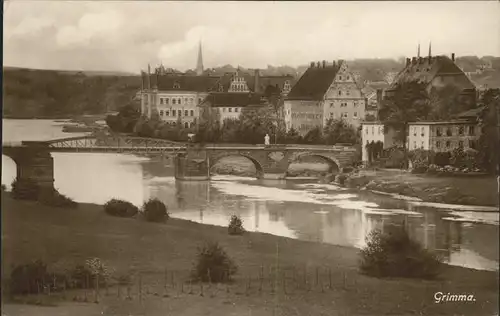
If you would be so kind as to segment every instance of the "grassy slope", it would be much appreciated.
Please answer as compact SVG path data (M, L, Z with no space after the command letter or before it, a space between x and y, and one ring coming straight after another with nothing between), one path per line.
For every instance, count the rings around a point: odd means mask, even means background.
M95 256L105 261L119 272L140 271L143 276L143 283L151 286L156 282L162 283L164 268L174 272L177 280L187 277L194 261L197 247L207 240L218 240L240 267L239 272L229 294L222 290L215 297L183 294L168 298L149 296L145 298L146 302L141 305L136 300L130 301L118 300L115 296L105 297L100 305L84 305L73 303L65 303L59 307L52 308L17 305L7 305L3 308L10 315L98 315L102 312L107 315L164 315L168 311L173 315L251 315L273 315L273 306L277 305L278 315L394 315L420 314L429 315L491 315L497 311L498 274L446 266L442 281L405 280L401 279L381 280L360 275L357 271L357 251L353 249L294 240L258 233L249 233L240 237L228 236L226 228L203 225L186 221L173 219L166 224L145 223L140 220L115 218L105 215L99 205L82 205L76 210L53 209L28 202L15 201L3 194L2 203L2 272L8 275L10 264L41 258L51 264L64 264L71 266L76 262ZM246 278L251 274L255 279L261 265L265 266L266 270L276 262L276 245L279 245L279 263L282 269L296 268L299 276L307 265L312 283L316 267L331 267L334 288L323 293L317 287L309 291L288 289L293 293L272 295L268 287L263 294L258 294L255 287L249 296L240 295L244 290ZM472 303L455 303L435 304L432 297L436 291L456 293L474 293L478 301ZM347 281L346 289L342 287L344 273ZM326 274L322 274L323 282L328 283Z

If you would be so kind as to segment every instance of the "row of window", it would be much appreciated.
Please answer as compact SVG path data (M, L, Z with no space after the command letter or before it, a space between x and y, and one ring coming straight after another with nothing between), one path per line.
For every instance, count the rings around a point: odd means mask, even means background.
M468 131L467 129L468 135L472 136L475 135L475 126L468 126ZM445 132L446 136L453 136L453 130L451 127L447 127L449 128L446 128L444 132ZM459 126L458 129L458 135L464 135L465 133L465 127L463 126ZM437 127L436 130L436 136L444 136L443 133L442 129L439 127Z
M237 108L230 108L232 107L227 108L223 107L224 108L219 108L219 112L226 112L227 109L227 112L233 112L234 109L234 113L238 113L239 112L239 108L235 107Z
M380 135L384 133L384 130L382 126L378 126L377 131L378 129L378 135ZM374 135L375 135L375 126L371 126L371 134ZM369 128L367 125L365 128L365 134L369 135Z
M459 146L457 147L463 148L464 146L464 141L452 142L454 141L447 141L442 144L445 146L445 148L453 148L455 143ZM474 140L468 140L468 147L471 148L475 149L476 147L476 141ZM442 142L440 141L436 141L435 144L436 149L440 149L441 148Z
M322 115L323 114L309 113L292 113L292 118L297 119L306 119L304 118L311 119L321 119Z
M170 116L170 113L172 117L178 116L182 116L182 110L171 110L173 111L167 110L160 110L159 113L160 116ZM184 110L184 116L194 116L194 110Z
M183 128L188 128L196 126L194 122L186 122L182 123L181 121L181 124L185 127ZM167 121L166 123L170 125L174 125L173 126L177 125L177 122L175 121Z
M338 78L338 80L343 80L343 76L339 75ZM350 80L350 76L348 74L346 77L346 80Z
M169 105L170 103L175 105L176 104L183 104L183 100L185 104L193 104L194 102L194 98L190 97L192 98L160 98L160 104L162 104ZM198 103L200 103L202 102L202 98L198 98Z
M342 112L340 116L342 118L347 118L349 117L349 113L347 112ZM353 114L353 118L358 118L358 112L354 112ZM330 118L334 118L336 117L335 113L330 112L332 113L330 113Z
M232 92L230 91L244 92L248 92L248 88L246 84L235 84L233 83L229 91Z

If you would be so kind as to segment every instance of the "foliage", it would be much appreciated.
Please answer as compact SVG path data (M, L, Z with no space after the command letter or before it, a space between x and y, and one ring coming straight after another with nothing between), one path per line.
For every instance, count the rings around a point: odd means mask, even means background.
M293 128L290 128L280 139L280 143L291 144L299 144L303 143L303 139L301 135L298 132L298 131Z
M139 211L138 207L127 201L116 199L112 199L110 200L104 204L104 209L106 213L113 216L124 217L131 217L135 216L138 212Z
M166 205L161 201L155 198L156 199L151 199L144 203L143 210L146 220L152 222L163 222L169 219L169 214L168 214Z
M220 120L220 114L218 110L214 110L209 107L201 107L199 113L200 111L200 121L198 129L194 141L199 143L214 142L218 142L221 138L222 128Z
M384 167L389 168L403 168L406 162L405 161L405 156L404 149L398 146L394 146L389 148L383 149L381 156L384 157Z
M2 192L6 192L7 190L7 189L6 185L2 184L1 186L1 190Z
M39 195L38 200L41 203L45 205L56 207L71 208L77 208L79 204L70 198L58 192L58 191L54 189L52 190L42 190Z
M457 147L459 148L455 148L451 153L451 157L450 161L452 166L459 168L464 168L466 165L466 155L464 149L461 147Z
M47 70L19 69L4 69L3 108L5 117L26 118L40 118L45 117L49 118L64 117L83 114L98 114L114 110L130 102L140 87L140 80L137 76L95 75Z
M493 173L497 172L500 152L499 145L500 140L497 126L500 121L498 114L500 110L500 89L490 89L484 93L481 99L481 104L485 107L479 117L481 129L481 134L479 140L479 147L478 149L482 156L480 159L481 161L481 167Z
M73 281L73 285L77 288L89 288L95 286L96 281L98 281L99 285L104 285L110 280L112 272L110 268L106 265L98 258L90 258L85 261L85 264L81 265L77 265L71 272L71 280Z
M232 215L228 226L228 233L231 235L240 235L244 233L245 231L244 227L243 229L243 224L242 220L239 216L235 215Z
M404 228L396 227L389 227L384 234L379 230L372 231L367 238L367 246L361 250L361 258L360 267L361 271L369 275L379 277L402 277L425 278L434 278L439 274L440 262L437 257L425 249L417 242L411 239Z
M119 113L115 115L108 115L106 118L106 122L110 129L115 132L132 133L141 115L139 110L136 105L130 103L120 108Z
M375 161L379 159L382 156L383 152L383 142L379 141L376 142L372 141L365 145L368 155L369 162Z
M210 281L215 283L226 282L230 281L231 276L237 272L237 266L220 245L216 243L208 243L198 249L197 260L191 276L196 280L204 282Z
M324 137L323 130L321 127L317 126L307 132L305 136L303 138L303 142L306 144L323 144L324 142Z
M431 161L433 154L431 151L422 149L416 149L409 152L408 153L408 157L412 163L414 168L416 167L423 166L428 166Z
M442 167L450 164L451 157L451 153L449 152L436 152L434 155L432 163L437 165L438 166Z
M339 143L348 143L355 144L359 142L359 138L355 129L349 124L344 120L328 119L323 130L324 143L328 145L333 145Z
M21 295L32 294L36 293L41 289L43 285L50 282L50 274L48 273L46 264L40 260L36 260L26 264L17 265L13 267L10 277L9 289L11 295Z
M435 120L448 120L456 114L472 109L475 105L475 100L469 96L462 94L462 90L458 87L453 85L447 85L439 89L434 87L430 92L429 96L432 110L429 114L428 119Z
M19 199L36 201L39 198L40 188L36 182L26 179L19 182L16 178L11 185L12 189L11 191L14 199Z

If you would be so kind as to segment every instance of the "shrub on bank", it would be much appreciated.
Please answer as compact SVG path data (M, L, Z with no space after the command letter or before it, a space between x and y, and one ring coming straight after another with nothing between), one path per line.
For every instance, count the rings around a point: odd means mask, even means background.
M44 284L48 284L50 279L50 275L47 271L47 265L40 260L36 260L26 264L15 265L12 270L10 277L9 287L9 291L11 295L22 295L33 294L37 293L42 290Z
M151 199L145 203L144 204L143 209L144 215L147 221L154 222L163 222L169 219L169 215L167 211L167 208L164 203L159 200L155 198L156 199Z
M390 227L384 234L379 230L372 231L367 238L367 246L361 250L360 270L367 275L378 277L403 277L432 279L438 275L441 264L436 256L422 247L419 243L411 239L404 228L396 227Z
M192 278L197 281L220 283L230 281L232 275L234 275L237 271L237 266L219 244L215 242L206 244L198 250L197 259L194 269L192 273Z
M17 179L12 182L12 196L14 199L29 200L35 201L38 200L39 195L40 191L40 187L33 181L27 180L23 180L22 184L21 181L20 183Z
M92 258L86 260L84 264L77 265L71 272L71 279L74 287L79 288L94 288L97 281L100 286L104 285L109 281L111 274L108 267L98 258Z
M139 211L138 207L127 201L116 199L112 199L104 204L104 209L106 213L113 216L124 217L131 217L135 216L138 212Z
M242 235L245 231L244 227L243 229L243 224L242 220L239 216L235 215L232 215L228 226L228 233L231 235Z
M54 189L55 190L44 190L40 192L38 199L39 202L45 205L56 207L72 208L76 208L78 207L78 203Z

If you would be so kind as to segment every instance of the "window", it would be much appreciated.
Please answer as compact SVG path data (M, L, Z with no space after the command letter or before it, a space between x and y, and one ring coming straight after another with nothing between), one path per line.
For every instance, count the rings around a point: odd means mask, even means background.
M201 103L202 102L202 98L198 98L198 103Z
M186 96L184 99L185 104L186 103L188 103L188 98Z
M190 98L190 101L189 101L191 105L194 101L194 99L192 98Z
M162 98L160 98L160 104L163 104L164 99Z
M239 108L235 108L235 112L238 112L239 110ZM288 110L289 115L290 114L290 110Z
M165 116L170 116L170 114L168 110L165 111Z
M172 104L174 104L175 106L176 102L176 99L174 99L176 98L172 99Z
M342 80L342 76L339 76L339 80Z
M177 82L175 82L173 86L174 89L179 89L180 87L179 83Z
M440 141L436 141L436 148L439 149L441 145Z
M182 111L180 110L178 110L178 116L181 117L182 115Z
M345 78L348 80L350 80L350 77L348 76Z
M414 150L415 149L417 148L416 141L414 141L413 146Z
M334 107L334 103L332 101L330 104L330 108L333 108Z
M176 116L176 110L172 110L172 115L175 116Z
M424 127L421 127L421 135L423 138L425 131Z
M372 135L374 135L374 126L372 126Z
M459 147L462 148L464 147L464 145L463 141L459 141L458 144Z
M476 141L474 140L469 140L469 147L473 149L476 149Z
M475 127L473 126L469 126L469 135L475 135Z
M339 97L340 96L342 95L342 91L339 90L338 93Z
M439 127L437 127L436 130L436 135L438 136L442 136L441 128Z
M169 100L167 97L165 100L165 104L169 105L167 104L169 104Z
M189 111L187 110L185 110L184 116L189 116Z
M459 128L459 135L463 135L464 133L464 128L465 127L461 126Z
M357 101L354 101L354 107L357 107L358 105Z
M413 133L415 137L417 133L417 128L415 127L413 127Z
M346 95L350 96L348 95L350 95L350 91L348 89L346 92Z
M333 113L331 111L329 114L330 118L333 118Z
M451 145L450 141L446 141L446 148L450 148Z
M163 116L164 113L163 110L160 110L159 113L160 116ZM161 100L161 99L160 98L160 100Z
M369 128L367 126L365 130L366 134L370 133L369 132Z
M358 116L357 112L354 112L353 117L355 118L359 117Z
M452 136L452 131L450 127L448 127L446 131L446 135L448 136Z
M178 98L178 104L181 104L182 103L182 99L180 98Z
M189 128L189 123L187 122L185 122L184 125L185 128Z
M228 111L231 112L232 112L232 108L229 108Z
M190 113L191 116L194 116L194 110L191 110Z
M424 141L421 141L421 149L425 148L424 147Z
M382 132L380 125L378 128L378 133L379 135L383 133Z

